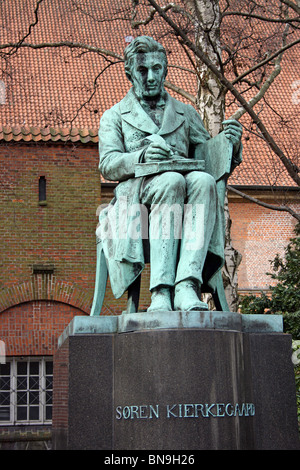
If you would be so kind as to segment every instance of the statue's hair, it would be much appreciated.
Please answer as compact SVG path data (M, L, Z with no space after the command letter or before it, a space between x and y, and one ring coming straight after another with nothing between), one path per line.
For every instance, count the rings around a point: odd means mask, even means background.
M131 69L133 65L133 60L135 55L139 53L160 52L164 54L164 60L165 72L167 75L167 56L165 48L151 37L147 36L139 36L134 39L126 48L124 52L125 72L129 80L131 80Z

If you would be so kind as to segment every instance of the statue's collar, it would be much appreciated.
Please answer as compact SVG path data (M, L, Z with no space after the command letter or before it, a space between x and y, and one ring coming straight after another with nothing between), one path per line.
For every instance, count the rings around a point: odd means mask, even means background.
M166 103L168 96L167 92L164 90L160 96L158 101L157 102L153 102L145 100L144 99L139 97L133 92L136 98L142 106L143 107L147 109L150 108L150 109L155 107L157 108L164 109L166 105ZM151 103L155 104L155 106L151 106Z
M176 100L166 93L165 98L165 110L161 129L158 128L151 118L146 112L141 105L132 89L130 89L128 93L120 103L120 110L124 120L133 126L147 133L151 134L156 133L162 135L172 132L178 128L184 121L184 112L182 108L181 103Z

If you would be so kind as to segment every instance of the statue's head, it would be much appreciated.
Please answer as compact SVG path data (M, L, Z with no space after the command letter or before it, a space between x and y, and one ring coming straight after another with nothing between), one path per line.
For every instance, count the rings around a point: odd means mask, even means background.
M147 36L141 36L134 39L126 48L124 53L125 67L125 71L127 78L132 82L136 95L145 99L154 99L162 93L164 83L167 73L167 57L166 52L163 46L152 38Z

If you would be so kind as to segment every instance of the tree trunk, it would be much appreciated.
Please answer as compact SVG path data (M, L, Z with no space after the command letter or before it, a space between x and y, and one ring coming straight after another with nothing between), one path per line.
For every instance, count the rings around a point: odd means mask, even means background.
M197 103L201 116L208 131L213 136L217 135L222 129L222 124L225 114L225 93L223 87L215 76L206 65L198 60L197 66L199 79L198 84ZM213 64L220 68L221 49L220 44L220 21L219 0L192 0L194 11L194 16L196 21L195 28L195 40L196 44L207 56Z
M220 12L218 0L186 0L187 6L192 13L195 19L195 42L215 65L219 68L221 67L220 24ZM199 81L198 82L198 90L196 103L205 126L212 137L218 134L222 129L222 122L225 116L225 97L226 93L224 88L215 76L204 63L198 61L197 65ZM228 200L226 195L225 202L225 219L226 223L225 232L225 264L223 270L223 277L226 297L231 311L237 311L238 307L238 292L237 269L241 261L241 255L236 251L232 245L230 232L231 222L228 207Z

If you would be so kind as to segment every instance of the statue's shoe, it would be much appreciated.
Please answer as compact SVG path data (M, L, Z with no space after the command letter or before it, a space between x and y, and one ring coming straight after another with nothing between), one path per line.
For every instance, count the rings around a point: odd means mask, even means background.
M175 310L184 311L189 311L194 310L203 311L208 310L208 304L200 300L196 292L196 287L193 281L182 281L176 285L175 288L174 306Z
M151 304L147 310L148 312L161 310L159 311L172 311L172 305L171 300L170 289L166 287L160 287L153 290L151 296Z

